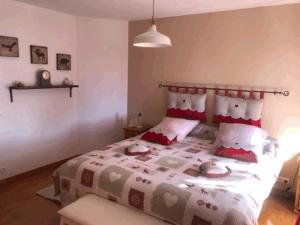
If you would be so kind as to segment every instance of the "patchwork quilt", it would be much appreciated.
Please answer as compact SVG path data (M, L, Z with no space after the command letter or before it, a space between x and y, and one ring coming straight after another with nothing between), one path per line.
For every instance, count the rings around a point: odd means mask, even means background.
M283 164L276 156L276 144L268 144L265 149L265 153L257 164L219 157L213 155L214 149L213 142L209 140L190 137L185 138L183 142L174 144L169 147L143 141L136 137L119 142L88 153L70 160L58 168L54 173L54 182L57 194L61 194L62 201L65 205L88 193L92 193L141 211L177 225L257 225L257 220L264 200L268 196ZM222 178L207 178L199 175L199 164L208 161L212 161L229 167L232 171L229 176ZM147 155L129 156L124 153L125 148L137 142L151 148L151 153Z

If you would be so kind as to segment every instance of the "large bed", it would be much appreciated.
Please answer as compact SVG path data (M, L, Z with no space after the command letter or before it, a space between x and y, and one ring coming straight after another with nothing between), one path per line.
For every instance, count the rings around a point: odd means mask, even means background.
M258 163L243 162L239 160L215 156L213 140L207 139L202 139L188 136L182 141L169 146L165 146L144 141L138 136L90 152L70 160L58 168L54 173L54 181L57 194L60 194L64 206L89 193L92 193L151 215L174 224L183 225L256 225L264 201L268 196L282 166L282 162L277 157L278 147L275 141L269 139L266 143L262 156ZM213 161L230 168L231 175L221 178L209 178L202 176L199 172L199 165L207 161ZM125 155L125 148L137 142L151 148L151 153L146 155L132 156Z

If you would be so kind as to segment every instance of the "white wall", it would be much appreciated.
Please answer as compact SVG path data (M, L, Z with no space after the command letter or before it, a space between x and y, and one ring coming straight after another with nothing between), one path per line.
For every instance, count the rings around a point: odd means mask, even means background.
M0 168L5 167L8 171L4 174L0 174L0 180L80 153L84 152L119 139L122 132L120 128L122 122L115 119L117 114L121 118L126 118L127 100L127 63L128 23L119 21L85 19L9 0L1 0L0 15L0 35L19 37L20 58L0 57L0 118ZM38 69L48 69L51 73L52 84L60 83L64 77L68 77L80 85L79 89L73 89L73 98L69 98L69 90L61 89L16 91L14 94L15 102L10 104L9 93L7 87L15 80L19 80L27 84L35 84L35 74ZM30 64L29 45L40 45L48 47L48 65L40 65ZM72 55L72 71L56 71L56 53L67 53ZM117 91L111 91L116 83ZM89 28L89 22L95 25ZM99 42L96 41L100 35Z
M78 18L77 48L78 50L78 74L80 86L78 102L78 114L80 134L80 145L81 149L92 149L105 144L114 142L121 139L123 135L121 131L127 120L127 106L128 66L128 22L115 20Z

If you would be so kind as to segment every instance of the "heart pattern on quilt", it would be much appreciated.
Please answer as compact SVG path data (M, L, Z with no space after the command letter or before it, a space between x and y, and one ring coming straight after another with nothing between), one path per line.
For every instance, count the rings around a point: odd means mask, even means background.
M178 164L178 161L172 159L168 159L167 162L168 164L175 165L173 164Z
M109 178L110 182L114 182L120 179L122 176L121 174L116 172L113 172L109 174Z
M167 207L171 207L175 205L178 201L178 196L172 194L168 192L166 192L163 197L165 203Z

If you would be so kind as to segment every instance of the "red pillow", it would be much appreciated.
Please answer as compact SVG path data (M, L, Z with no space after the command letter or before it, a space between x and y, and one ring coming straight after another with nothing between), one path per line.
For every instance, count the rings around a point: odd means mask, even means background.
M215 154L215 155L223 157L238 159L238 160L250 162L256 163L258 162L256 154L252 151L241 148L228 147L220 146L216 149Z
M151 142L153 142L164 145L169 145L177 141L177 134L174 133L174 132L164 129L162 129L158 127L155 127L146 132L142 135L141 139Z

